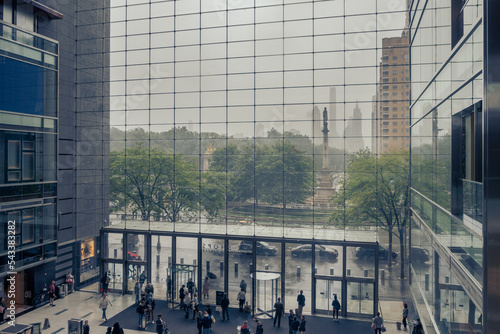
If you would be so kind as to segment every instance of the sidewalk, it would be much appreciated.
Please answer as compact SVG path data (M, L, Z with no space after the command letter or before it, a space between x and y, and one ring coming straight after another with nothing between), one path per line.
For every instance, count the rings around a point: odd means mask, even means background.
M79 291L55 301L56 306L52 307L48 304L16 318L16 324L28 324L41 322L43 327L46 317L50 323L50 328L41 331L45 334L67 333L68 327L68 319L75 318L89 320L90 334L105 334L107 327L118 321L126 334L138 334L146 332L155 332L155 327L152 323L144 330L138 330L138 317L135 312L134 295L109 294L113 306L108 307L107 312L108 321L104 322L102 318L102 311L98 308L100 296L97 292L86 291ZM341 319L334 323L330 317L306 315L308 333L322 332L340 334L373 333L370 329L370 319ZM197 333L196 320L184 319L184 311L167 309L166 302L159 300L155 312L155 316L161 312L173 334ZM217 311L214 315L217 321L213 325L212 333L237 334L236 326L243 324L243 320L248 320L252 334L255 330L255 324L249 314L239 312L237 308L230 308L230 314L231 320L223 322ZM271 319L261 319L265 333L277 333L288 334L288 327L287 318L283 316L281 328L274 327ZM409 332L397 331L395 321L386 321L387 334ZM0 331L10 326L6 323L0 326Z

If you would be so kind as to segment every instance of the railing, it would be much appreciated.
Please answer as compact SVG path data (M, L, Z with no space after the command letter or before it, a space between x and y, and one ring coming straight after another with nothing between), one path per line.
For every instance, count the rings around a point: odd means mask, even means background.
M482 183L465 179L462 179L463 193L463 214L469 217L482 224L483 222L482 203L483 205L483 185Z
M51 40L46 37L28 31L22 30L15 26L3 21L0 21L0 37L3 37L5 39L15 41L21 44L40 49L53 54L58 54L58 46L57 42Z

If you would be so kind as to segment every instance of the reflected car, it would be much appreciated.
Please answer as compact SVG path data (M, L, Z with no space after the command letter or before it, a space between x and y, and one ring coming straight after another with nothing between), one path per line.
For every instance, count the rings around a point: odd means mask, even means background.
M256 254L258 255L273 256L277 254L277 247L273 246L266 242L261 241L257 241L256 244ZM242 242L241 240L239 247L239 251L242 253L246 253L251 254L252 252L252 242L250 241L243 240Z
M375 257L375 248L371 247L356 247L354 250L354 256L359 259L368 260L373 260ZM379 259L382 260L387 259L388 255L388 250L383 247L379 245ZM397 255L398 255L396 252L392 251L392 259L396 259Z
M422 264L431 260L430 254L428 250L424 248L420 247L413 246L412 248L411 246L411 262L413 263L417 263Z
M136 253L131 251L128 251L127 254L127 259L130 260L140 261L142 260L140 256Z
M338 252L335 248L327 246L319 245L315 246L316 255L323 258L336 259L338 256ZM294 257L312 257L312 245L300 245L291 249L291 255Z

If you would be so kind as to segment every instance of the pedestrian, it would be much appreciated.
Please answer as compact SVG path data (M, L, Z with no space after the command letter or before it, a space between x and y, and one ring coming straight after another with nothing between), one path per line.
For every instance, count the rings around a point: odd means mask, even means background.
M165 330L166 325L165 321L162 318L162 314L158 314L157 316L156 325L156 330L157 334L163 334L164 328Z
M404 307L402 313L402 322L405 332L407 329L407 319L409 310L408 309L407 303L404 303Z
M154 287L152 283L148 281L147 285L146 289L147 287L147 292L148 290L151 294L152 296L154 293Z
M417 323L414 327L412 333L413 334L423 334L423 325L421 324L421 320L418 318L416 319Z
M188 319L189 317L190 310L191 306L191 300L188 294L187 296L186 294L185 299L184 308L183 308L185 312L185 319Z
M108 275L107 273L107 271L101 279L102 286L101 293L103 294L107 294L108 290L108 288L110 280Z
M143 271L140 275L139 277L140 289L142 291L143 284L145 283L147 277L145 273L145 271Z
M208 303L206 306L206 310L205 310L209 315L211 318L212 314L212 310L210 305Z
M306 331L306 321L304 316L302 315L300 319L299 332L300 333L304 334Z
M241 334L250 334L250 330L248 325L248 321L246 320L245 320L241 328Z
M74 276L73 276L70 271L66 276L66 282L68 285L68 293L73 293L74 291Z
M209 298L210 283L210 279L206 275L203 285L203 297L205 298Z
M245 293L243 289L241 289L238 294L237 297L237 299L239 303L239 311L242 312L243 312L243 306L245 302L246 297Z
M155 304L155 300L153 299L149 302L148 309L148 322L154 323L154 316Z
M185 293L184 294L185 288L184 290L185 286L186 285L182 285L182 286L179 291L180 304L180 308L183 308L184 307L184 303Z
M246 293L247 284L243 278L240 283L240 289L244 289L242 290Z
M90 334L90 327L88 323L88 320L85 320L83 327L83 334Z
M294 312L291 308L289 311L288 321L289 329L289 334L292 334L292 327L291 327L294 320L295 314L294 316Z
M189 278L187 283L186 285L191 298L192 300L194 292L196 292L195 285L191 278Z
M202 327L203 329L202 322L203 318L202 313L203 312L199 311L198 310L197 323L198 334L202 334Z
M278 326L276 327L280 328L281 317L284 316L284 308L283 303L282 303L280 298L278 296L277 301L274 305L275 310L275 314L274 318L273 327L275 327L276 323L277 320L278 322Z
M112 327L110 326L108 327L107 328L106 334L112 334Z
M142 328L142 324L145 311L145 302L143 301L142 300L136 309L136 313L138 314L139 323L138 324L140 328Z
M113 326L112 334L124 334L124 332L122 328L120 326L118 322L116 322Z
M334 300L332 301L333 315L333 319L334 321L338 321L338 315L340 308L340 303L337 298L337 296L338 295L334 294Z
M263 334L263 326L259 320L258 319L254 319L254 320L257 324L257 325L256 329L255 334Z
M211 324L212 326L212 320L209 316L207 312L205 312L202 321L203 334L210 334Z
M49 287L49 294L50 306L55 306L54 302L55 296L55 281L52 281L50 286Z
M303 294L303 290L300 290L300 292L298 296L297 295L297 299L298 307L297 316L301 316L302 314L303 309L305 305L305 296Z
M375 334L379 333L380 334L382 333L383 322L383 318L380 316L380 312L377 312L377 314L372 320L372 328L375 332Z
M220 303L222 311L222 315L223 319L222 321L225 321L226 315L228 321L230 320L229 317L228 309L230 302L227 296L227 294L224 294L224 296Z
M108 297L106 293L103 293L99 303L99 308L101 308L103 313L102 316L103 320L104 318L106 322L107 321L106 312L106 310L108 306L108 304L112 306L112 304Z
M7 307L5 303L5 300L2 296L0 299L0 312L1 318L0 323L3 323L5 320L5 314L7 310Z
M135 303L137 305L139 304L140 296L141 296L141 292L139 282L136 282L134 288L134 292L136 296Z
M193 314L192 320L194 320L196 315L198 314L198 311L199 301L196 293L194 293L193 296L192 302L191 302Z
M300 326L300 323L296 316L294 316L291 326L292 332L292 334L297 334L298 330Z
M167 278L167 300L170 300L172 291L171 288L172 290L172 280L170 275L168 275Z

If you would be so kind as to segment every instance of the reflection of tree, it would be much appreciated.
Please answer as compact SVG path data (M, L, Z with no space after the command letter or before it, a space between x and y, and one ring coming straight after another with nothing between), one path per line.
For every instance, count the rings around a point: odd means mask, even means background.
M407 151L396 152L377 156L370 154L369 150L361 150L350 157L341 189L334 199L339 209L332 214L331 219L338 223L360 225L366 222L373 222L382 228L388 231L389 241L388 263L390 267L392 256L392 239L394 233L400 240L401 258L401 277L404 277L405 232L409 221L409 211L408 207L409 193L409 157Z

